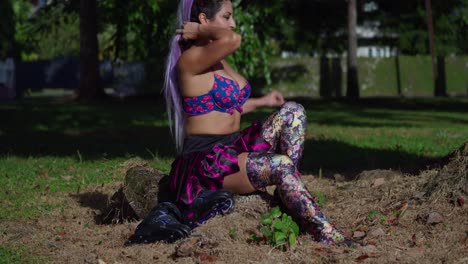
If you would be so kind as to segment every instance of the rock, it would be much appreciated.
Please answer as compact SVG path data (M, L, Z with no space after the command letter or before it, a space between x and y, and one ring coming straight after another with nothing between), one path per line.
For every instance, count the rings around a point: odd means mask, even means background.
M122 186L118 191L113 194L109 201L107 208L105 208L100 216L100 220L99 224L117 224L122 223L126 221L131 221L138 220L138 216L130 205L125 196Z
M414 199L418 199L419 200L423 199L426 194L426 192L416 192L413 196Z
M365 237L366 235L366 233L361 231L354 231L353 236L353 238L357 238L360 239Z
M167 198L161 195L166 195L159 192L161 190L168 190L168 188L160 188L160 184L166 184L167 176L160 173L159 171L148 166L136 166L129 169L126 174L124 181L123 192L130 205L133 209L140 219L144 219L151 209L156 206L161 199L167 200Z
M367 245L363 247L362 248L363 252L368 253L373 253L377 252L377 247L373 245Z
M443 217L440 213L436 212L431 212L428 216L426 223L429 224L434 225L443 222L444 218Z
M412 257L421 257L425 255L425 249L423 248L412 248L407 250L406 254Z
M170 194L168 193L169 189L167 186L168 182L168 176L160 173L158 170L152 168L147 165L134 165L127 170L124 180L123 186L112 196L106 209L100 215L101 224L112 224L123 223L125 220L130 221L144 219L151 209L155 207L160 201L168 201Z
M385 182L385 178L378 178L374 180L373 187L377 187L383 185Z
M200 238L194 237L189 237L189 238L182 240L180 244L178 246L176 250L176 256L179 257L185 257L192 256L195 252L197 250L199 242L200 242Z
M368 171L363 171L356 176L356 179L361 180L369 181L372 182L376 179L380 178L384 178L385 180L389 181L395 178L403 176L402 175L402 174L398 172L391 170L366 170Z
M376 228L378 229L371 230L368 235L369 237L376 238L381 237L386 235L386 234L382 228Z
M346 180L344 176L340 174L334 174L334 178L336 182L344 182Z

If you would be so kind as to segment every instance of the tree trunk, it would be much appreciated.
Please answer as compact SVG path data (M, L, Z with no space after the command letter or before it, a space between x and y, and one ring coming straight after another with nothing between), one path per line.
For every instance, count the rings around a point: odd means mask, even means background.
M427 17L427 24L428 28L429 44L432 61L433 78L434 84L434 96L446 96L446 88L443 81L439 80L440 77L438 73L438 64L436 52L435 42L434 40L435 36L433 24L432 10L431 1L429 0L425 0L425 4Z
M96 0L81 0L80 3L80 78L78 96L79 99L88 101L102 98L105 95L103 89L100 84L98 50L97 27L97 5Z
M15 38L15 16L12 4L12 1L8 0L0 1L0 10L2 10L2 17L0 20L0 61L8 58L20 59L20 52L17 44Z
M342 96L342 72L341 61L341 57L337 57L339 58L333 58L332 61L332 75L331 73L332 79L332 84L333 82L332 88L335 94L336 99L337 98L341 98Z
M355 100L359 98L358 70L357 67L357 32L356 34L357 21L356 0L348 0L348 49L347 64L348 68L347 73L347 98Z
M436 96L447 96L447 88L446 90L447 84L446 79L445 60L445 56L440 55L438 56L437 57L437 76L438 76L436 84Z
M319 93L320 97L325 98L330 98L331 96L331 74L330 70L329 59L324 55L320 57L320 78Z
M402 97L403 95L401 81L401 75L400 64L399 60L400 54L399 48L397 48L397 50L395 58L396 77L397 89L397 93L399 97Z

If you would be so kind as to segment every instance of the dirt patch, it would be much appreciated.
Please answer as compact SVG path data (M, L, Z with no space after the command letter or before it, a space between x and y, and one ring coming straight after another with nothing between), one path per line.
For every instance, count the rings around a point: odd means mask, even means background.
M453 199L457 199L468 196L468 143L465 143L462 147L454 151L444 158L430 171L433 173L425 186L425 195L433 199L437 199L440 197L450 197Z
M351 181L320 179L312 175L304 175L303 179L310 191L323 193L326 199L322 209L335 224L357 240L364 242L369 246L362 248L348 248L340 246L325 247L312 241L306 233L298 237L299 244L295 248L285 252L266 245L249 242L249 234L256 232L262 214L266 213L273 205L266 195L240 199L234 212L226 216L213 219L206 224L194 230L191 237L172 244L159 243L127 247L123 247L124 242L133 233L138 221L125 221L121 224L103 225L96 220L111 197L122 184L107 185L96 190L92 189L85 190L78 194L55 194L48 197L68 205L61 210L57 210L38 219L28 220L1 220L0 244L10 246L25 245L27 254L34 257L43 256L53 263L251 263L298 263L363 262L380 263L385 262L422 263L468 263L468 206L462 201L466 201L467 166L467 145L465 145L443 163L414 175L404 175L396 171L364 171L357 180Z

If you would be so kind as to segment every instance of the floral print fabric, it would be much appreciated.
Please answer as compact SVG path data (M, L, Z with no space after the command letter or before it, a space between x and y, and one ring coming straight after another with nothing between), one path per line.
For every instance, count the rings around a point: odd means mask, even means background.
M244 88L240 89L239 84L233 80L214 73L214 81L212 89L206 94L190 97L183 97L183 109L185 113L191 116L206 114L213 111L218 111L233 114L235 109L242 114L243 110L242 107L251 94L251 88L249 83L247 82Z

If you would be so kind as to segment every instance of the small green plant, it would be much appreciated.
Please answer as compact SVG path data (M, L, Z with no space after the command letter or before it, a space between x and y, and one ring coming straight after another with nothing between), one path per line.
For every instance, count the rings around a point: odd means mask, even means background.
M326 197L324 193L320 191L315 191L314 194L316 201L320 206L323 206L326 202Z
M384 215L380 215L379 218L379 223L382 225L386 224L387 222L388 217Z
M264 237L260 237L254 234L250 235L249 239L253 241L265 240L269 244L274 247L281 248L285 250L296 245L297 241L297 236L299 233L299 227L295 221L288 215L280 211L279 207L273 207L269 213L262 215L261 219L260 230L263 236Z
M368 213L368 217L367 215L369 221L375 220L374 219L378 214L378 212L376 211L372 211Z
M229 235L232 239L236 239L237 235L237 230L236 226L234 226L230 228Z
M400 213L396 211L393 211L387 214L382 214L375 210L368 213L367 218L368 221L372 222L377 221L374 223L378 223L382 225L396 225L398 222L398 218L400 215Z

